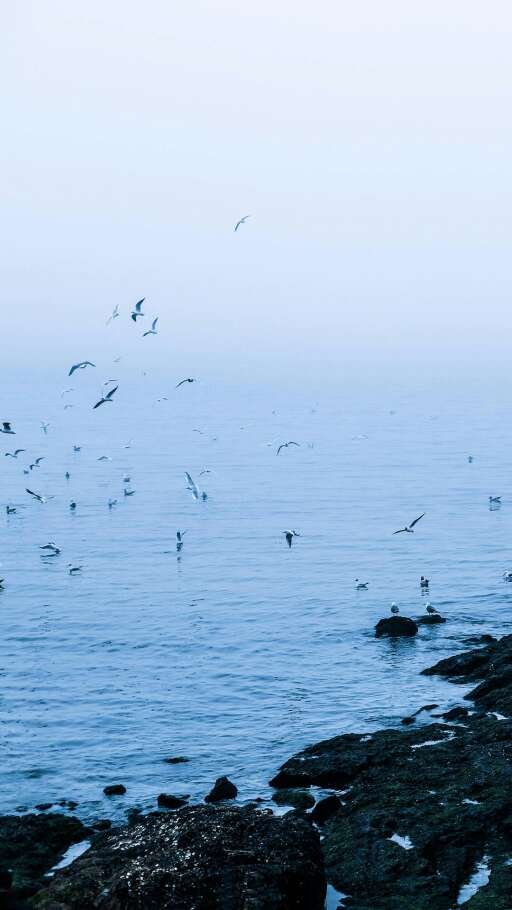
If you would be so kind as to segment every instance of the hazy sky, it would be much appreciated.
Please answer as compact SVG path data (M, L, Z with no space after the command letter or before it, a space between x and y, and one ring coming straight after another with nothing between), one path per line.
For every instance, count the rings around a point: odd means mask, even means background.
M3 5L1 71L3 91L1 144L2 310L2 358L23 364L35 351L40 362L108 355L114 330L126 333L132 324L105 328L103 319L117 302L126 321L130 304L146 295L148 314L160 315L161 337L145 339L158 363L244 375L287 370L343 372L348 363L365 370L376 361L406 363L418 348L426 354L420 369L430 362L484 365L493 358L508 365L510 340L512 215L510 181L512 146L510 94L512 70L512 12L509 3L466 0L360 0L356 3L259 0L253 3L108 0L21 0ZM233 224L247 212L254 216L234 235Z

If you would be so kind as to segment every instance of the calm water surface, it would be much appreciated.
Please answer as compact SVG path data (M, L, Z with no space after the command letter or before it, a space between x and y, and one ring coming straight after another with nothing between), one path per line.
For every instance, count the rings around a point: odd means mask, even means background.
M511 408L464 392L448 399L440 389L388 394L377 389L313 398L309 392L232 389L206 382L174 390L175 380L141 376L117 364L62 380L38 375L5 383L1 418L14 421L17 436L2 436L3 450L28 449L16 460L0 457L1 503L17 506L16 516L1 516L1 576L7 580L0 596L1 733L0 808L4 811L62 797L78 800L82 818L121 815L128 806L153 807L159 791L203 797L217 776L226 773L238 784L241 799L270 794L267 782L281 762L302 746L340 732L370 730L391 724L429 700L450 705L462 694L455 686L419 675L420 669L461 648L467 634L511 631L512 586L503 584L500 573L512 564ZM376 641L372 628L395 599L405 615L424 611L419 574L431 578L430 600L449 618L445 626L422 629L414 641ZM121 381L116 403L91 410L102 380L112 376ZM186 490L185 469L208 491L208 502L196 502ZM104 784L123 781L128 795L109 802L101 795ZM424 510L428 513L412 536L390 534ZM52 539L62 547L61 557L43 561L39 547ZM26 486L55 497L43 506L27 497ZM288 551L281 531L293 527L303 534ZM175 550L176 529L188 530L180 559ZM503 508L489 512L488 494L503 494ZM275 456L277 443L290 439L302 443ZM45 460L26 478L22 468L42 454ZM123 498L124 472L130 474L133 497ZM69 577L67 562L84 565L82 576ZM186 755L190 763L170 766L164 757ZM355 592L355 577L369 582L368 592ZM51 421L47 436L40 429L40 420ZM106 508L109 496L120 500L113 510ZM68 510L71 497L79 504L75 513Z

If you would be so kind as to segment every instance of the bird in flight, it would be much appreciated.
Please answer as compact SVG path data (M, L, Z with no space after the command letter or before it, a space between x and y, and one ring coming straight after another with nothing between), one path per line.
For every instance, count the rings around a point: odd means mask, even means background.
M44 456L39 456L35 461L35 462L29 465L29 470L32 471L35 467L39 467L42 460L44 460Z
M197 486L193 480L188 472L185 472L188 484L187 489L192 493L193 497L197 500L199 499L199 490Z
M93 410L97 408L101 405L105 403L112 403L112 399L114 394L117 390L119 386L115 386L114 388L109 391L106 395L102 396L100 400L93 406Z
M141 310L143 302L144 302L145 298L141 298L135 305L133 310L131 314L131 318L135 323L138 317L141 317L145 315Z
M71 376L76 370L80 369L84 369L88 366L94 367L96 366L92 362L85 360L87 361L80 362L72 365L67 376Z
M16 449L13 453L9 452L5 452L5 457L10 457L16 459L20 453L27 451L23 449Z
M198 380L194 379L195 378L185 378L178 383L175 388L177 389L178 388L184 384L187 383L192 383Z
M47 435L48 429L50 425L50 423L45 422L41 422L41 428L44 434Z
M65 395L74 392L74 389L72 388L67 388L69 389L64 389L60 394L61 399Z
M15 435L15 431L12 430L11 423L9 422L4 421L2 424L2 429L1 427L0 432L7 434Z
M236 232L241 225L245 223L247 219L251 217L251 215L249 214L244 216L235 224L234 231Z
M118 500L116 499L109 498L108 503L108 508L111 509L117 504Z
M501 496L489 496L489 503L494 504L501 504Z
M116 305L113 310L111 315L107 318L106 322L106 326L107 325L114 320L119 317L119 305Z
M294 530L287 530L282 532L285 536L285 538L289 548L291 548L293 539L293 537L300 537L301 535L297 532Z
M156 317L153 321L152 323L151 330L149 330L144 333L143 332L143 337L145 337L149 335L157 335L158 333L156 329L157 322L159 317Z
M422 513L422 514L413 521L412 521L410 525L393 532L393 534L406 533L413 533L414 526L419 522L421 518L423 518L426 513Z
M286 448L292 445L299 447L300 447L300 444L294 441L289 441L284 443L279 446L276 452L276 455L279 455L280 451L284 448Z
M134 495L136 491L134 490L129 490L126 488L124 488L124 496L126 497Z
M45 503L48 501L47 498L27 488L26 487L26 492L39 502L41 503Z

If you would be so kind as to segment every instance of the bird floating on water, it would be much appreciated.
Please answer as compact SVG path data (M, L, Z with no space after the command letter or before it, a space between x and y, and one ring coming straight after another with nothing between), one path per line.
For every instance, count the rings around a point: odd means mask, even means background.
M71 562L68 565L69 575L74 575L78 574L82 571L83 567L82 565L78 566L73 566Z
M9 452L5 452L5 457L10 457L16 459L20 453L22 453L26 451L25 449L16 449L13 453Z
M300 444L294 441L289 441L284 443L280 444L276 452L276 455L279 455L280 451L284 448L287 448L292 445L300 448Z
M175 388L177 389L181 386L186 383L192 383L196 381L198 381L194 378L185 378L178 383Z
M429 579L428 579L422 575L420 579L420 587L423 589L428 589L429 587Z
M69 506L69 507L71 511L75 511L77 507L77 504L75 500L71 500Z
M501 506L501 496L489 496L488 499L490 504L500 504Z
M294 530L286 530L282 532L285 536L285 538L289 548L291 548L293 539L295 537L301 537L300 533L299 533Z
M95 367L95 364L87 360L85 361L79 362L71 366L68 375L69 376L73 375L74 372L79 369L83 370L88 366Z
M157 317L153 320L152 324L151 329L143 333L143 337L145 337L149 335L157 335L158 333L156 329L157 322L159 317Z
M120 386L116 386L109 391L106 395L102 396L100 400L93 406L93 410L97 408L101 405L105 403L112 403L112 399L114 394Z
M467 458L468 462L469 463L473 463L474 459L474 456L470 455L469 454Z
M135 323L138 317L142 317L145 315L142 311L142 305L145 299L146 298L141 298L135 305L133 310L131 314L131 318Z
M422 513L422 514L413 521L412 521L410 525L393 532L393 534L406 533L413 533L414 526L423 518L426 513Z
M15 435L15 431L13 430L10 422L4 421L2 424L2 428L0 428L0 432L4 433L5 434Z
M236 224L234 228L234 232L236 232L240 226L246 223L247 219L249 219L252 215L248 214L239 219Z
M14 514L16 513L16 508L8 505L6 507L6 511L7 515Z
M362 583L358 581L360 580L356 578L355 580L356 586L356 590L367 590L368 588L368 584L370 583Z

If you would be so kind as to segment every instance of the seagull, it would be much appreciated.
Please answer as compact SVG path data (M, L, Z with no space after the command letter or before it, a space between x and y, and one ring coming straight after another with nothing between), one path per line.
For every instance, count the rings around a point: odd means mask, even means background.
M294 441L289 441L284 443L279 446L276 452L276 455L279 455L280 451L284 448L286 448L292 445L299 447L300 447L300 444Z
M119 387L120 386L116 386L112 389L97 402L93 407L93 410L97 408L101 405L105 403L112 403L112 397Z
M41 461L46 457L42 456L39 456L35 461L35 462L29 465L29 470L33 470L33 468L38 467L39 467Z
M125 474L123 478L123 483L127 484L130 483L131 479L131 478L129 475Z
M109 498L108 503L108 508L111 509L117 504L118 500Z
M14 514L16 513L16 508L8 505L6 507L6 511L7 515Z
M235 224L234 231L236 232L240 226L240 225L245 224L246 220L252 216L249 214L244 216Z
M396 603L397 602L392 602L391 609L390 607L392 615L396 615L399 613L399 609Z
M23 449L16 449L13 453L7 452L5 453L5 457L10 457L16 459L20 453L27 451Z
M512 571L508 570L503 573L503 577L506 582L512 582Z
M301 535L294 530L287 530L282 532L285 536L288 547L291 548L293 539L293 537L300 537Z
M136 491L132 490L129 490L125 488L124 491L124 495L125 497L134 495Z
M106 326L107 325L114 320L119 317L119 305L116 305L113 310L111 315L107 318L106 322Z
M61 399L64 395L74 392L74 389L72 388L67 388L69 389L64 389L60 394Z
M428 589L429 587L429 581L426 577L422 576L421 575L420 582L420 587L424 589Z
M0 590L3 590L3 586L5 579L1 578L3 579L0 579Z
M71 499L69 507L71 511L72 511L76 510L77 506L77 505L76 501L72 500Z
M192 492L192 494L197 501L199 498L199 491L197 486L193 480L188 472L185 472L187 478L188 484L187 489Z
M410 525L396 531L392 533L395 534L402 533L404 532L409 533L413 533L413 529L414 527L426 513L422 513L419 517L412 521Z
M142 334L144 338L148 335L157 335L158 333L156 329L156 326L158 321L158 317L157 317L153 320L151 330L149 330Z
M204 490L201 494L201 497L202 501L206 501L208 498L208 496L206 492Z
M48 429L50 427L50 423L41 422L41 428L44 434L47 435Z
M145 298L142 298L135 304L134 309L131 314L131 319L136 323L138 316L142 316L146 315L142 313L141 308Z
M192 383L197 380L193 378L185 378L176 385L176 389L186 383Z
M492 504L501 504L501 496L489 496L489 503Z
M204 468L200 473L199 476L202 476L204 474L208 474L212 472L210 471L212 470Z
M85 360L87 361L80 362L72 365L67 376L71 376L76 370L80 369L84 369L88 366L94 367L96 366L92 362Z
M15 431L13 431L11 427L11 423L9 422L4 421L2 424L2 429L1 427L0 432L7 434L15 435Z
M69 573L69 575L75 575L81 572L83 566L73 566L70 562L68 565Z
M177 541L176 546L177 553L178 552L180 552L183 546L183 539L184 535L188 532L178 530L176 534Z
M356 585L356 590L367 590L368 588L368 584L370 583L360 583L358 578L355 579Z
M76 453L80 452L81 450L81 446L77 445L74 445L73 447L73 451Z
M26 487L26 492L38 501L42 503L46 503L47 502L47 498L27 488Z
M467 458L468 462L469 463L473 463L474 459L474 456L470 455L469 454Z
M61 553L61 549L53 542L51 541L46 544L46 545L38 547L41 548L39 549L52 551L56 553Z
M102 456L101 456L96 460L101 461L112 461L112 458L108 456L104 455Z
M67 470L65 474L65 479L68 480L69 480L71 475L70 474Z
M429 615L439 614L438 610L431 606L430 602L426 602L426 610Z

